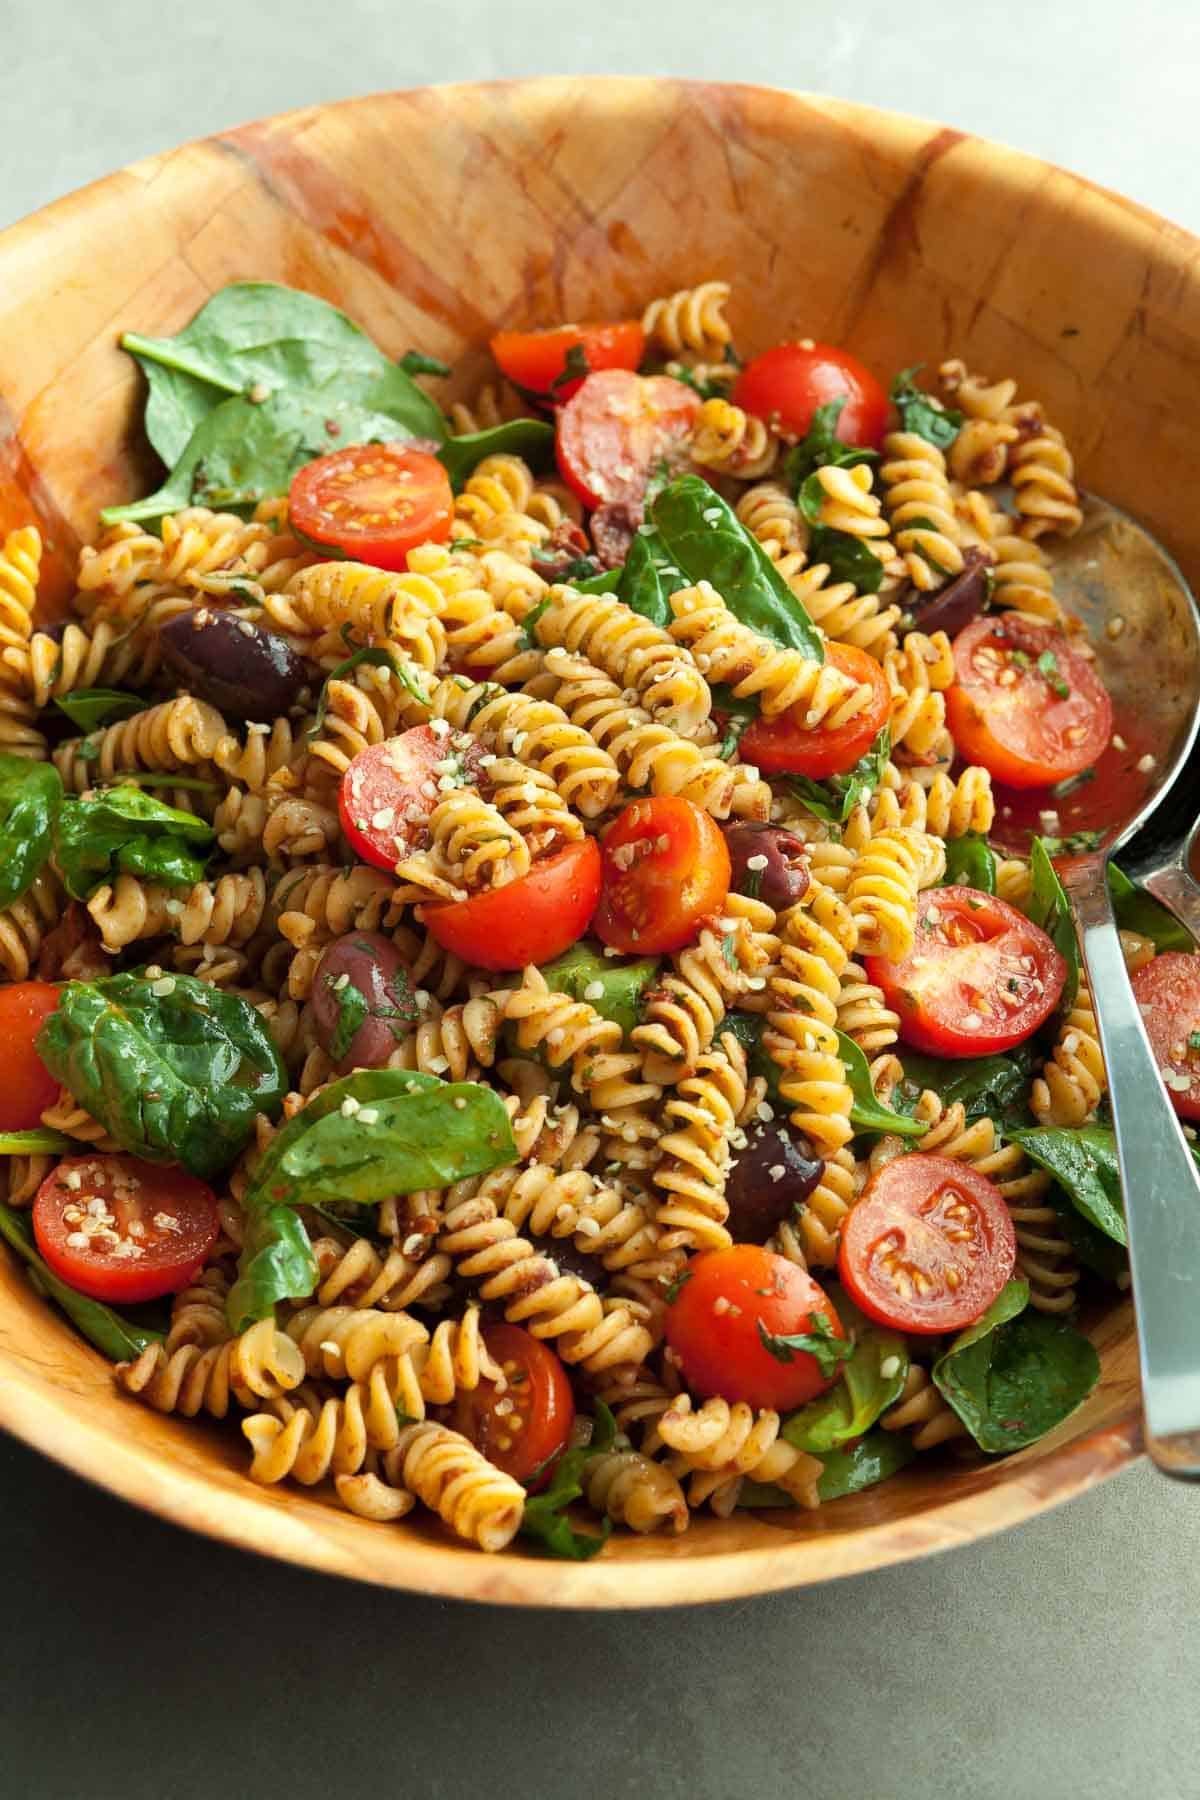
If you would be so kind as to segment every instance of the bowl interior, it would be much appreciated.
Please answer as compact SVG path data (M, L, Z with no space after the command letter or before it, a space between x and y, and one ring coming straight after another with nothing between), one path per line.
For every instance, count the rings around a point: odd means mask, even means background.
M129 168L0 234L0 530L36 518L51 546L44 604L53 613L69 595L75 558L102 505L149 489L155 472L139 433L140 391L118 331L174 332L226 281L259 277L304 287L343 307L395 356L414 346L455 363L455 391L467 397L487 368L486 337L499 326L637 313L649 298L712 275L732 282L735 341L751 351L793 334L846 343L880 372L957 353L994 378L1012 373L1067 434L1085 484L1119 502L1163 540L1195 587L1200 574L1200 514L1177 503L1175 471L1200 465L1200 326L1194 241L1181 231L1073 176L961 133L857 106L752 88L646 80L563 79L395 93L263 121ZM35 1298L7 1255L0 1258L0 1423L113 1490L198 1529L311 1566L407 1588L528 1604L629 1605L687 1602L783 1587L897 1561L1013 1523L1111 1473L1138 1452L1136 1351L1129 1303L1117 1303L1087 1321L1103 1357L1103 1379L1084 1407L1053 1435L1021 1455L977 1468L918 1463L888 1484L814 1514L697 1518L681 1540L614 1538L604 1556L586 1565L546 1564L515 1553L488 1559L426 1527L366 1525L301 1489L253 1489L237 1433L162 1418L116 1395L103 1362Z

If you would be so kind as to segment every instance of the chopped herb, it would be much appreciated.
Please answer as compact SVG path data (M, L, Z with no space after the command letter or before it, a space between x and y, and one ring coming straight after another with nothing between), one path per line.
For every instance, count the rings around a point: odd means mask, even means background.
M1019 648L1014 648L1009 651L1009 658L1010 664L1022 670L1029 670L1032 666L1031 658L1025 651Z
M566 385L584 378L591 372L584 345L577 342L568 348L563 369L560 373L550 384L550 394L557 396Z
M1052 650L1047 649L1040 654L1037 660L1037 669L1060 698L1068 698L1070 691L1069 685L1059 671L1055 654Z
M1049 792L1052 797L1056 799L1064 798L1095 778L1096 772L1095 767L1089 768L1050 787Z
M1062 837L1044 837L1042 841L1048 855L1053 856L1076 854L1087 852L1097 848L1103 840L1104 832L1098 829L1082 829Z
M399 368L409 377L423 374L444 378L451 374L451 366L438 359L416 350L410 350L399 359Z
M692 1277L692 1270L684 1269L670 1285L667 1289L664 1297L666 1304L673 1304L683 1287Z
M892 383L889 396L899 415L901 430L919 435L939 449L945 449L955 440L963 423L963 414L959 411L946 408L935 398L917 387L914 380L923 365L918 364L901 371Z
M1189 1049L1200 1050L1200 1031L1193 1031L1189 1033L1187 1041Z
M325 976L326 984L334 996L338 1006L337 1024L329 1049L330 1058L336 1065L346 1056L359 1029L371 1012L368 1001L361 990L348 979L339 989L337 976Z
M758 1335L763 1346L773 1358L782 1363L791 1363L797 1353L810 1354L817 1363L823 1377L829 1380L837 1371L838 1365L853 1356L853 1346L847 1339L837 1336L827 1315L815 1313L810 1315L811 1330L806 1333L779 1335L768 1332L760 1319L757 1323Z
M731 932L723 937L721 943L722 956L730 969L738 968L736 933Z

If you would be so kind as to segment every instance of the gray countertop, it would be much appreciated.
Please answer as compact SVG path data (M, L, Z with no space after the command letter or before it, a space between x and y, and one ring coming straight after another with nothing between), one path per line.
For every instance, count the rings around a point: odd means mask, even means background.
M0 1796L132 1800L275 1793L447 1795L858 1796L868 1800L1106 1800L1138 1789L1151 1800L1200 1797L1200 1637L1200 1497L1140 1469L1017 1532L925 1562L799 1593L668 1614L561 1615L487 1611L336 1583L197 1540L113 1501L7 1439L0 1439L5 1526L0 1537ZM191 9L145 0L0 0L0 225L129 160L255 115L390 86L544 72L655 72L748 80L828 92L937 118L1067 164L1200 231L1200 196L1190 124L1200 77L1200 9L1190 0L1072 4L859 0L850 9L799 2L704 10L672 0L584 9L549 3L386 0L206 0Z

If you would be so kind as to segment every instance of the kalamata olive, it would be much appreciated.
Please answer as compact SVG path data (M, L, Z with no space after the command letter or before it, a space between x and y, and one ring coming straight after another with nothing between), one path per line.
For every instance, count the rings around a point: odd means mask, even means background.
M640 502L615 502L600 506L591 516L590 526L596 554L604 569L618 568L625 562L635 534L644 520L644 509Z
M546 1238L539 1240L538 1248L545 1256L556 1264L561 1274L574 1276L588 1283L602 1294L607 1286L607 1275L601 1260L580 1251L570 1237Z
M917 629L926 634L941 630L953 637L987 608L990 588L987 572L992 567L992 559L983 548L972 546L963 551L963 570L943 588L924 598L914 592L909 601Z
M381 1067L420 1017L407 970L392 940L377 932L355 931L336 940L324 951L315 973L312 995L313 1011L320 1045L330 1056L340 1074L359 1067Z
M305 687L315 693L322 675L292 650L283 638L254 623L208 607L178 614L158 631L163 658L191 694L216 706L227 717L249 721L272 721L295 705Z
M731 888L734 892L758 897L777 911L787 908L803 897L810 885L806 846L799 836L781 827L739 821L724 825L723 829L732 865Z
M787 1220L818 1184L825 1166L803 1135L774 1122L747 1127L747 1147L737 1155L725 1189L729 1212L728 1226L736 1242L765 1243L781 1222Z

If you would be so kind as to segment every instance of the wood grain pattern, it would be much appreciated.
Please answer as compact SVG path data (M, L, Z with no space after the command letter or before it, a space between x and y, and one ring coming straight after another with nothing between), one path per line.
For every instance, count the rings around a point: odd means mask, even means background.
M394 93L263 121L131 167L0 234L0 531L34 515L51 543L47 608L62 604L77 546L92 534L100 506L149 487L154 472L137 432L138 378L116 343L120 328L173 332L225 281L258 276L303 286L341 305L395 355L414 345L452 361L464 396L486 366L479 342L496 327L638 311L649 297L712 275L733 281L735 339L753 350L792 332L848 342L880 371L957 352L994 377L1014 373L1069 435L1085 483L1133 511L1173 550L1194 585L1200 578L1200 518L1181 481L1200 465L1200 283L1194 239L1132 204L1024 155L914 120L839 102L744 87L646 80L561 79ZM680 1540L620 1538L594 1563L566 1565L459 1549L430 1525L369 1526L302 1489L253 1489L236 1433L160 1417L116 1395L105 1364L32 1294L7 1255L0 1264L0 1422L90 1479L194 1529L329 1572L404 1588L505 1603L602 1607L693 1603L821 1580L929 1553L1014 1524L1125 1467L1138 1452L1136 1345L1128 1302L1090 1322L1103 1358L1103 1380L1082 1410L1042 1444L1001 1463L917 1465L894 1481L814 1515L698 1519Z

